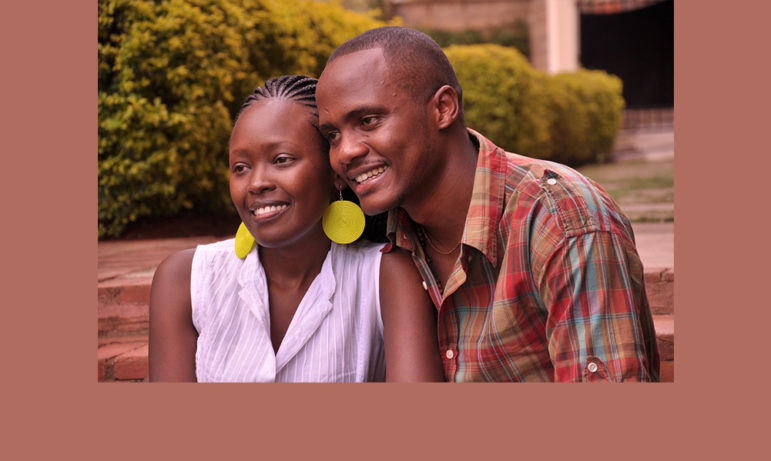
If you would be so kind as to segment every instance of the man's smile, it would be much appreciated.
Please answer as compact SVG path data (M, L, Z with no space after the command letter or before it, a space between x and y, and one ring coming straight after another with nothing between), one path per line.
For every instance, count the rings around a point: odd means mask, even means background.
M379 177L382 173L386 171L387 167L385 166L380 166L368 170L349 179L354 181L358 184L363 184L375 178Z

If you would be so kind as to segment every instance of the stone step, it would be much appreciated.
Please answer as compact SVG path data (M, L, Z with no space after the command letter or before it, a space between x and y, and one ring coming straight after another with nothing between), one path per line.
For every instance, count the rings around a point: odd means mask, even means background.
M116 381L147 381L148 373L148 341L146 336L127 336L116 338L104 338L99 340L98 359L98 378L99 382ZM660 382L674 382L674 315L654 315L653 317L660 357Z
M125 381L146 381L148 374L148 347L147 336L142 337L125 337L117 339L100 339L98 349L98 381L102 382Z
M149 332L149 308L148 303L136 304L115 304L99 305L98 310L98 338L115 338L131 336L147 336Z
M653 318L660 358L661 362L674 360L674 315L654 315Z
M645 270L645 282L646 292L650 308L653 315L670 315L674 314L674 271L669 268L652 268Z
M127 284L115 284L101 283L98 289L99 327L99 337L121 336L146 333L148 328L149 311L148 307L150 295L151 279L147 279ZM674 270L666 268L654 268L645 271L645 279L646 291L650 308L653 315L674 315Z

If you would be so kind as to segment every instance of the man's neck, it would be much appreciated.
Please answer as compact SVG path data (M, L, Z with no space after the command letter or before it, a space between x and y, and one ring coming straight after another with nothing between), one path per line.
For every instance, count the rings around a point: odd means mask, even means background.
M476 146L471 142L464 128L461 136L456 136L448 145L443 174L431 192L422 197L405 203L403 207L413 221L421 225L429 235L432 242L441 248L450 249L460 241L463 231L472 195L478 154Z

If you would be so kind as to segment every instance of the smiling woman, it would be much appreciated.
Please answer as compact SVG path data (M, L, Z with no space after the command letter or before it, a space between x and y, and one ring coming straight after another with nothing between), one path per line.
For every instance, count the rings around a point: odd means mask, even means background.
M287 76L269 80L249 97L239 113L229 142L230 194L244 226L257 244L237 256L233 238L173 254L160 265L153 280L150 307L150 381L227 381L250 382L294 381L417 381L444 379L437 347L435 311L421 285L421 280L408 255L398 252L381 254L379 244L362 241L347 246L331 242L322 229L321 216L345 183L331 171L326 140L318 133L315 100L315 79L301 76Z

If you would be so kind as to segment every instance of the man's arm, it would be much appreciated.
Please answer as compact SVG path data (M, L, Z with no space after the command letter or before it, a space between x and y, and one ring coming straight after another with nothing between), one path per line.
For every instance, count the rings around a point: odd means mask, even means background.
M653 324L645 293L642 266L631 239L607 231L595 231L564 238L545 262L538 284L540 295L549 312L546 327L550 355L555 371L555 381L658 381L659 360Z

